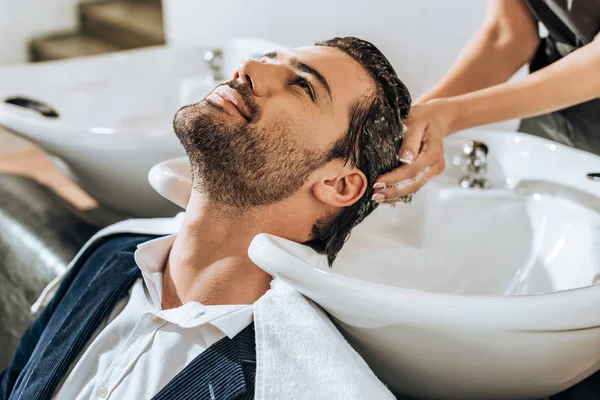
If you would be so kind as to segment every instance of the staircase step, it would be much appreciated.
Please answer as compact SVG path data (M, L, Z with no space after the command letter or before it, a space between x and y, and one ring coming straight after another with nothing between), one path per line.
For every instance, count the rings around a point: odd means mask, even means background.
M71 33L57 36L35 39L31 43L31 50L33 61L46 61L87 56L122 50L119 46L104 41L95 37L78 33Z
M117 2L85 3L81 5L81 14L83 31L90 35L92 35L125 49L165 44L161 4L156 1L141 1L129 0Z

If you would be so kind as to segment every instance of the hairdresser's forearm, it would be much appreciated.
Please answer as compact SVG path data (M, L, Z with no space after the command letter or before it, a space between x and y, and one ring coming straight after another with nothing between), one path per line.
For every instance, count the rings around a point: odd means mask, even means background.
M447 99L450 104L452 115L449 128L450 133L477 126L512 119L530 117L547 113L600 97L600 36L595 41L577 50L566 57L518 81L506 83L471 93Z
M437 98L451 97L489 87L506 81L528 61L528 57L515 51L515 47L512 43L504 42L494 26L484 26L468 44L463 50L455 63L439 82L417 99L416 103L420 103Z
M539 44L540 40L538 33L537 23L524 0L488 0L487 13L484 24L467 44L452 67L440 81L418 99L416 103L423 102L436 98L452 97L489 87L506 81L532 58Z

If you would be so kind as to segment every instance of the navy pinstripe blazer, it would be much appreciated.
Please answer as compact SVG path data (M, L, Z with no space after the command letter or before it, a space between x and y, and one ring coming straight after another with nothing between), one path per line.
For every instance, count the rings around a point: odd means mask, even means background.
M10 366L0 374L0 400L9 399L37 400L50 399L61 379L100 323L111 311L119 300L124 297L141 273L134 260L133 254L138 244L157 236L146 235L119 234L99 239L88 248L69 272L49 305L44 309L22 337ZM232 339L226 337L200 354L167 384L153 399L160 400L196 399L233 400L253 399L256 362L254 327L252 323Z

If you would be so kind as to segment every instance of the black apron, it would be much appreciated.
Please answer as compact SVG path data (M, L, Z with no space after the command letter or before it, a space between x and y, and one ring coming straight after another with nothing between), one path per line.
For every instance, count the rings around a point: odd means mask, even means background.
M600 0L526 0L534 16L548 29L548 36L542 39L535 55L530 64L530 71L534 72L549 65L579 48L591 42L600 30ZM522 120L518 131L532 134L600 155L600 98L551 113Z

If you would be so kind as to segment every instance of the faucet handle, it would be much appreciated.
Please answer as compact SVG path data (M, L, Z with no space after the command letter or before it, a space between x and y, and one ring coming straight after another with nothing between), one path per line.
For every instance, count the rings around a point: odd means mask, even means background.
M204 52L204 58L207 62L212 74L213 79L218 80L224 79L223 78L222 74L223 54L222 50L218 49L215 49Z
M483 174L487 171L487 164L488 146L482 142L470 140L463 147L462 163L468 173Z

